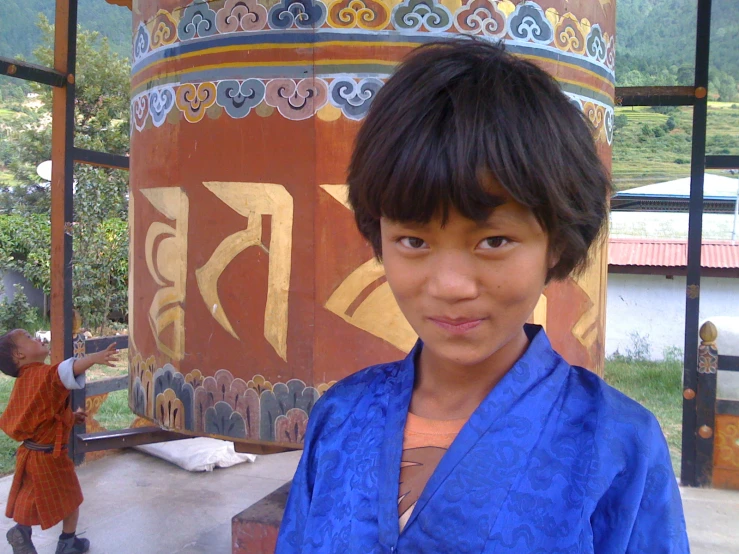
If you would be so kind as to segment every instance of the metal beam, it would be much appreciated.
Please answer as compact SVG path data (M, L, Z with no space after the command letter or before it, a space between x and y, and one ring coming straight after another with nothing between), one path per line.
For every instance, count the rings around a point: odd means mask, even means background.
M89 397L96 396L129 388L128 387L128 375L124 376L104 379L87 383L85 388L86 396Z
M129 157L125 156L88 150L74 147L73 151L73 155L75 162L96 166L116 169L129 170Z
M0 73L18 79L35 82L56 87L61 87L65 86L66 80L66 74L60 71L19 60L0 56Z
M77 435L76 446L79 452L84 453L104 450L125 448L147 444L192 438L194 437L164 430L155 426L137 428Z
M85 354L92 354L106 349L111 344L116 344L116 349L124 349L128 348L129 342L129 335L115 335L117 336L112 336L89 339L85 340Z
M615 94L615 105L624 107L631 106L681 106L692 105L696 102L695 91L695 87L689 86L651 86L647 87L616 87Z
M706 157L706 169L739 169L739 155L710 155Z
M739 356L723 355L719 354L718 363L718 368L722 371L726 371L739 372Z
M703 198L707 117L707 99L710 35L711 0L698 0L695 69L695 102L693 112L693 130L691 164L690 204L687 256L686 302L683 389L683 420L681 472L681 483L686 486L698 486L697 463L697 428L696 397L694 393L697 389L698 381L698 356L701 256L703 205Z

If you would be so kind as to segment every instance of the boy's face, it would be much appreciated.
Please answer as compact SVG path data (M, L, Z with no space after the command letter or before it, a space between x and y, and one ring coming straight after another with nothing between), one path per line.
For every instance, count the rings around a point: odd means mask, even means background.
M401 310L434 358L462 366L473 366L506 357L506 353L522 336L522 328L537 304L544 287L548 270L553 264L548 253L548 238L531 211L511 199L500 186L496 185L496 194L506 199L505 203L494 210L486 222L478 223L452 211L444 228L439 217L426 225L407 224L381 219L382 254L388 281Z
M26 331L20 329L13 332L13 339L16 349L15 357L19 367L30 363L39 362L44 362L48 354L48 347L38 340L37 340Z

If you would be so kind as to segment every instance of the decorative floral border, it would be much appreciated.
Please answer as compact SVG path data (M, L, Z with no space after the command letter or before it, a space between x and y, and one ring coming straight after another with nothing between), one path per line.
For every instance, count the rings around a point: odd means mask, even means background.
M166 122L176 123L183 119L189 123L197 123L207 116L217 118L224 114L235 119L244 118L253 111L263 117L268 117L276 111L283 117L297 121L307 119L315 115L321 119L331 121L343 116L353 120L361 120L366 114L375 96L384 83L382 79L375 77L360 78L347 75L330 78L316 78L294 79L285 78L267 79L226 80L214 82L171 84L156 87L135 96L131 103L132 130L143 131L149 124L159 128ZM595 129L597 140L611 144L613 139L614 117L613 107L584 96L565 92L576 106L587 114Z
M161 427L172 430L240 439L299 444L303 442L309 414L318 399L335 381L313 388L296 378L285 383L271 383L261 375L257 375L247 382L233 376L229 370L220 369L211 377L204 377L200 370L194 370L185 375L179 372L169 363L157 369L154 356L145 360L137 353L130 362L129 400L134 413L156 421Z
M370 33L394 31L400 34L452 34L461 33L509 41L533 43L581 57L606 69L612 76L615 66L615 40L597 24L593 24L586 18L579 19L571 13L560 14L555 8L544 9L531 0L516 4L508 0L468 0L454 12L436 0L407 0L397 3L386 0L281 0L277 3L255 0L227 0L221 9L215 10L205 0L195 0L191 5L168 12L162 9L147 23L140 23L134 35L133 60L135 66L159 49L175 44L218 35L274 30L336 29Z

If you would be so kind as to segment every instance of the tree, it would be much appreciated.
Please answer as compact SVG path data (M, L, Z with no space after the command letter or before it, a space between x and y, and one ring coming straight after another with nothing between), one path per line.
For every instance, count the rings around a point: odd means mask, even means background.
M737 88L737 82L731 75L718 71L714 71L709 85L709 91L718 94L719 100L728 102L733 101L739 96L739 92Z
M128 172L77 165L75 169L73 244L73 290L74 302L87 326L102 328L111 310L127 314L128 237L127 218ZM111 51L108 40L91 31L78 29L75 118L75 146L91 150L126 155L129 147L129 62ZM42 104L37 123L27 125L13 135L14 152L9 167L17 183L0 191L0 212L5 214L7 225L17 225L17 217L32 219L41 218L47 222L47 231L43 239L37 238L36 243L42 248L48 265L50 236L48 230L50 191L48 184L40 182L35 170L39 163L51 157L51 130L49 125L53 93L47 87L35 86ZM34 52L41 65L52 66L54 26L41 14L38 25L45 44ZM26 273L33 270L34 264L13 258L20 269L33 283L48 291L49 279L34 280ZM0 264L10 268L10 258L18 255L18 244L12 245L16 252L4 247L0 233ZM27 258L32 248L27 245L21 255Z
M111 51L108 40L97 33L79 29L77 48L78 67L75 82L76 95L75 110L75 147L117 154L127 154L129 145L129 85L130 63ZM52 94L50 87L34 85L43 105L38 117L45 123L40 125L28 125L14 136L18 152L17 160L11 163L10 168L21 189L14 191L15 200L14 209L34 213L47 213L50 205L48 186L39 188L36 166L51 156L51 136L50 121ZM84 217L87 211L92 210L100 222L108 216L122 217L126 211L127 173L78 165L75 169L76 195L85 201L75 203L75 212L81 211L80 217ZM45 44L34 52L41 65L53 66L53 50L54 28L45 16L39 15L39 25ZM96 197L106 200L99 206L90 206L89 200ZM105 194L87 190L102 187L106 188Z

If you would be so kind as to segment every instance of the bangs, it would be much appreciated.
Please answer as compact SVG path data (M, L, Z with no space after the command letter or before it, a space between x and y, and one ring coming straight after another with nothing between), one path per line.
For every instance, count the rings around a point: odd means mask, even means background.
M388 160L383 166L389 169L381 189L365 198L365 205L374 217L383 217L396 222L426 224L436 218L441 218L442 224L446 223L450 213L453 209L470 220L480 222L488 219L494 209L506 202L506 198L490 186L490 178L499 181L491 168L487 167L477 152L468 149L464 157L456 158L449 154L464 144L453 144L459 141L459 137L452 133L446 136L432 131L428 133L421 131L416 135L421 152L411 156L402 148L392 148L387 151L401 153L397 160ZM441 127L447 126L445 122L440 122Z

